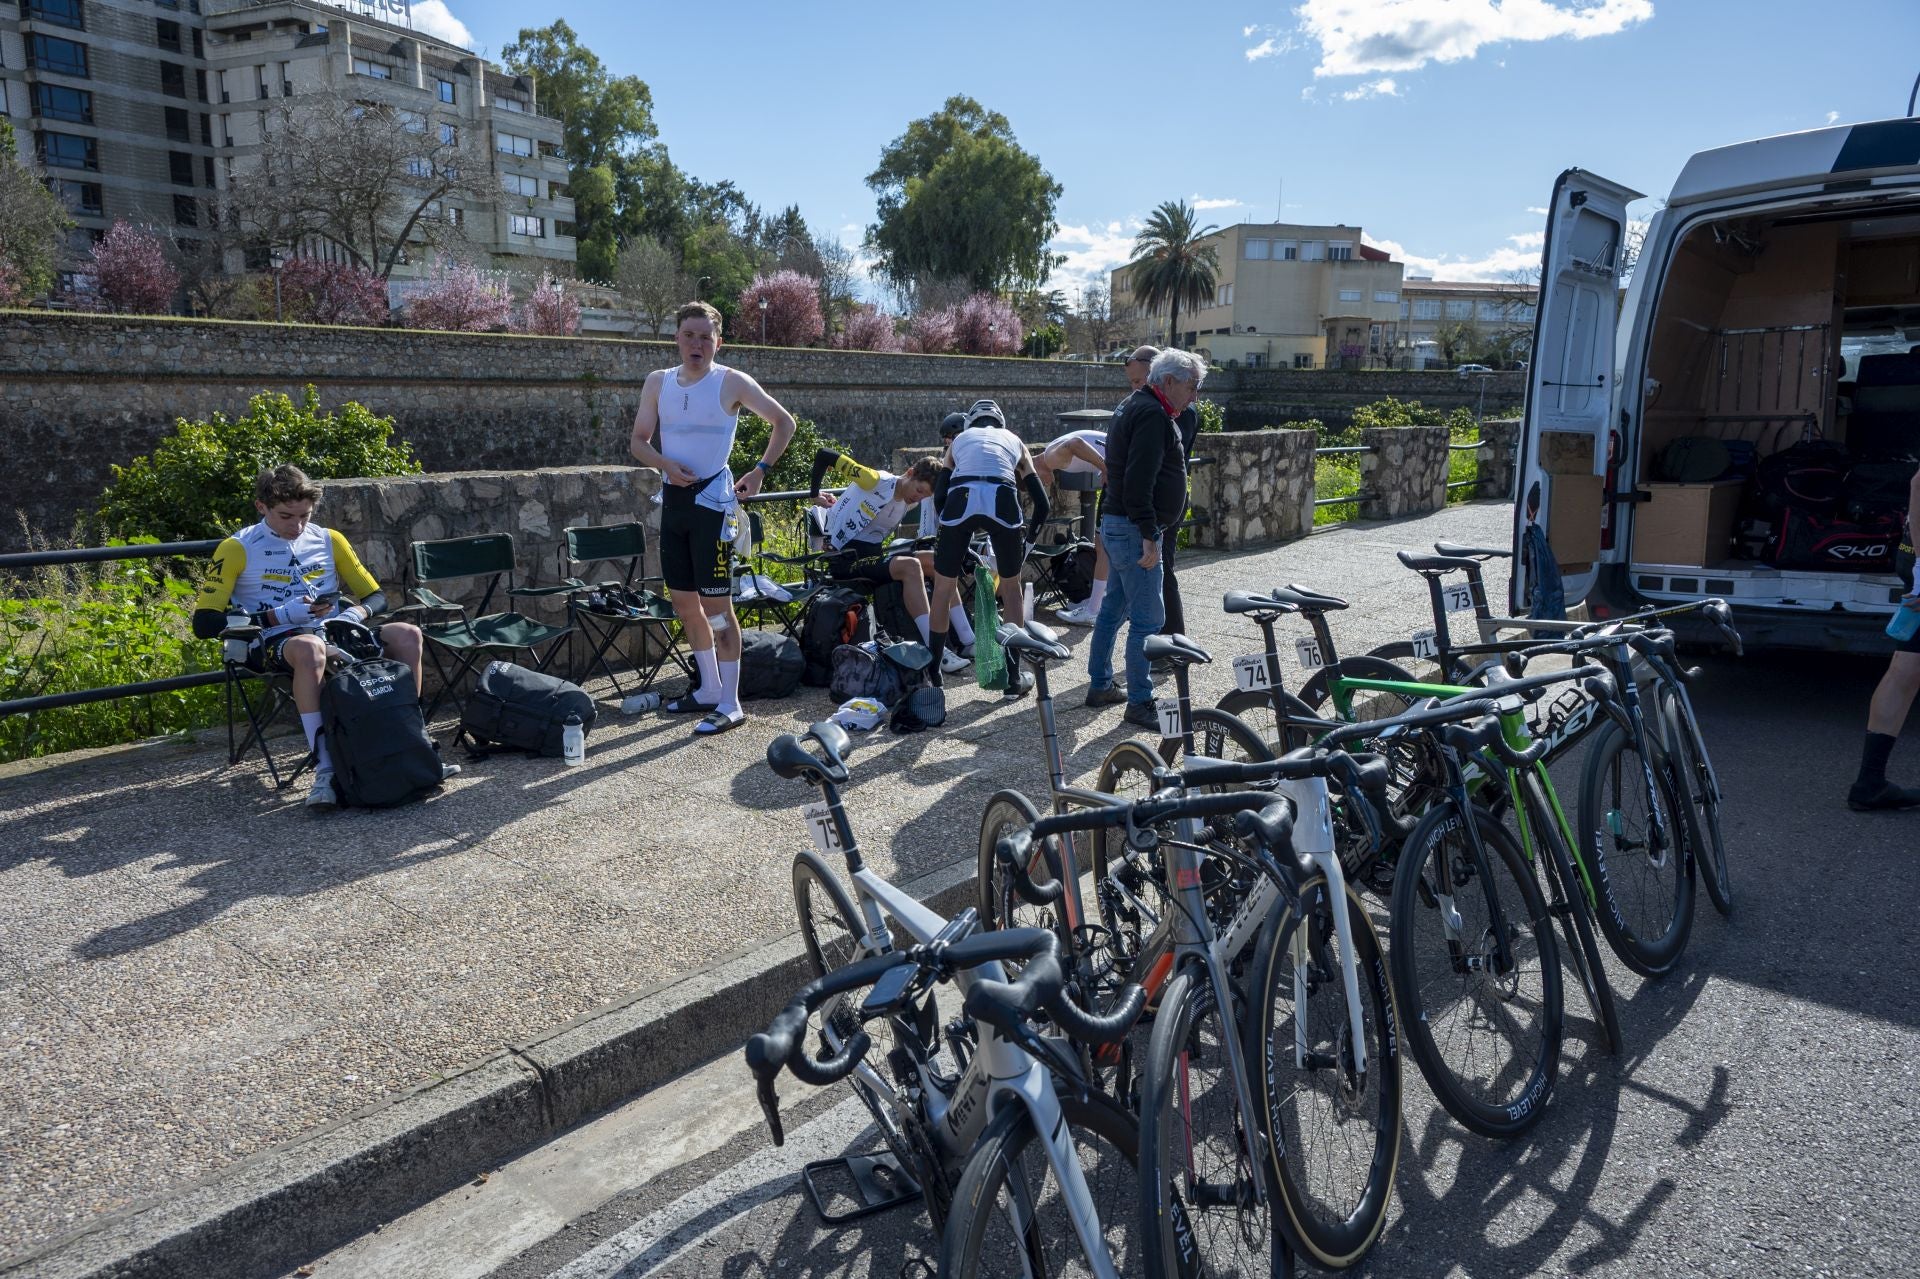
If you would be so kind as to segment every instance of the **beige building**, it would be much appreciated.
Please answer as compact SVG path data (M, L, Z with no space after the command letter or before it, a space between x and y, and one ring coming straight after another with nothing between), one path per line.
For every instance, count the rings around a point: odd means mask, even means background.
M1536 313L1538 290L1536 285L1499 282L1450 282L1415 276L1403 280L1399 356L1414 368L1445 365L1442 329L1450 329L1456 338L1455 363L1492 353L1503 362L1527 359Z
M464 131L490 166L487 198L456 202L437 212L460 225L470 246L504 266L572 263L576 256L561 121L540 114L531 83L502 73L475 55L407 28L407 0L115 0L17 0L0 13L0 105L14 126L21 155L38 157L75 220L78 252L118 217L163 228L189 248L207 222L206 196L221 189L257 148L268 105L326 88L389 104L419 118L422 128ZM395 270L397 278L426 272L432 255L423 252Z
M1230 367L1324 367L1384 363L1399 344L1402 265L1363 243L1362 228L1342 225L1238 224L1206 238L1217 254L1216 291L1211 304L1181 315L1177 345L1206 353L1213 362ZM1133 299L1127 267L1112 272L1110 286L1116 315L1131 319L1144 334L1151 326Z

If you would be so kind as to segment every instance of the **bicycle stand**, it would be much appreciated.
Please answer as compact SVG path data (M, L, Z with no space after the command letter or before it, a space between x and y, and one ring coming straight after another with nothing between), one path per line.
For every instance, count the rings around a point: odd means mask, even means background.
M836 1226L864 1218L919 1199L922 1190L889 1153L813 1161L803 1166L802 1180L807 1195L823 1224ZM840 1214L830 1213L826 1207L826 1198L815 1182L816 1175L834 1169L843 1171L853 1182L862 1206Z

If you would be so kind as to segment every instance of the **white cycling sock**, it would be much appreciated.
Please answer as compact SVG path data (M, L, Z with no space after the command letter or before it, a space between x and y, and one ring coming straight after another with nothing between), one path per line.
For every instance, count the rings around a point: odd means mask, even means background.
M722 679L715 649L692 650L700 677L699 686L694 695L697 701L705 705L717 705L722 699Z
M1096 578L1092 584L1091 592L1086 603L1086 611L1090 614L1097 614L1101 606L1107 586L1107 580Z
M975 640L975 633L964 611L956 605L949 613L949 626L962 645L972 645Z
M927 644L931 643L930 616L925 613L914 618L915 623L922 637L922 642Z
M332 771L332 766L324 737L320 733L322 718L321 712L301 712L300 718L310 749L317 753L316 773L327 773Z
M740 718L743 714L738 695L741 664L739 660L719 662L719 698L716 709L732 718Z

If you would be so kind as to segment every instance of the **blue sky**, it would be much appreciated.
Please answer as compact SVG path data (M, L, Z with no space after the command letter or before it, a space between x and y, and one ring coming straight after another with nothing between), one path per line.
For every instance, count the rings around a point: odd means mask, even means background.
M1052 283L1069 291L1127 259L1138 220L1162 200L1187 198L1215 224L1283 219L1358 225L1416 274L1494 279L1538 256L1542 206L1560 169L1578 164L1658 197L1693 151L1758 136L1904 114L1920 47L1920 2L1856 0L1827 9L1798 0L1315 0L1291 4L1143 5L741 3L686 7L576 0L537 10L505 0L422 0L415 22L497 56L521 27L564 17L615 72L640 75L651 87L660 135L681 167L706 180L731 179L764 208L797 203L810 225L856 243L874 208L864 180L887 141L958 92L1008 116L1017 137L1063 185L1055 249L1069 258Z

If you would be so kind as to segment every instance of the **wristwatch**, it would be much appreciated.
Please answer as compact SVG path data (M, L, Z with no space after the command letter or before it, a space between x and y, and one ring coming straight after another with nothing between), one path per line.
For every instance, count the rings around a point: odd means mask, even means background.
M773 466L764 459L760 459L754 464L756 468L766 473L770 473Z

